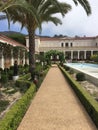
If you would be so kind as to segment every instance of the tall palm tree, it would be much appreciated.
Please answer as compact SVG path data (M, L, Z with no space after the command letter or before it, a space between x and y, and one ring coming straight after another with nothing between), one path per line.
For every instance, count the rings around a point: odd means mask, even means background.
M12 8L8 9L7 11L11 20L14 22L18 21L19 22L22 24L22 27L26 26L25 27L27 28L29 36L29 56L30 72L32 72L34 70L35 66L35 31L37 27L39 27L38 23L35 18L36 17L32 16L30 12L25 12L25 13L21 10L23 9L19 10L19 9L12 12ZM71 8L71 6L65 3L60 2L56 2L59 4L60 9L54 4L49 0L31 0L31 5L33 5L36 12L36 13L40 19L40 23L44 22L45 20L46 22L50 21L57 25L60 24L61 24L61 20L56 17L52 16L54 15L52 14L61 13L62 10L62 15L64 16ZM41 27L40 28L41 30Z
M0 3L0 12L2 12L6 13L6 15L2 14L4 15L0 14L0 20L6 19L7 17L9 26L10 28L10 22L9 11L8 11L9 9L11 14L12 12L12 15L15 15L14 12L16 9L19 15L19 11L21 14L21 11L25 13L25 12L29 12L36 20L37 21L39 26L40 26L38 14L37 16L36 11L33 6L32 4L32 6L29 4L30 3L25 0L1 0Z

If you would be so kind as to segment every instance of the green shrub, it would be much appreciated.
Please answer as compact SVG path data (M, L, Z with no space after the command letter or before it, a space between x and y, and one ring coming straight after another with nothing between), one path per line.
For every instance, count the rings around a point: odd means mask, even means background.
M14 68L14 66L10 66L10 70L13 70Z
M8 79L11 80L12 80L13 74L13 70L9 70L8 75Z
M36 89L37 88L33 85L32 84L28 90L24 95L17 103L12 106L12 107L2 120L1 119L0 126L0 130L16 130L24 115L33 97L35 93Z
M9 104L9 101L5 100L0 100L0 112L1 112L6 109L6 108Z
M42 75L40 75L38 82L36 85L38 90L45 77L49 69L49 68L45 70L44 70Z
M24 74L26 75L20 77L19 80L30 80L31 78L31 74L29 72L28 74Z
M6 74L1 74L1 82L5 84L6 82L7 84L8 79L8 75Z
M70 74L74 74L74 70L72 69L70 69L69 72Z
M82 103L89 114L97 127L98 129L98 102L94 100L92 96L86 91L84 90L78 82L73 79L72 80L72 76L71 78L70 76L61 66L60 68L66 79L67 79L71 86L74 90L76 94L79 98L81 102Z
M66 66L64 66L64 69L67 71L71 70L70 69L70 67Z
M85 74L80 72L81 73L77 73L76 76L77 81L84 81L85 79Z
M29 87L30 86L30 82L29 81L17 80L16 79L15 86L19 88L20 92L25 93Z
M19 88L20 92L24 93L25 92L26 92L30 85L30 82L27 80L31 79L31 74L29 73L21 77L17 80L16 79L15 86Z

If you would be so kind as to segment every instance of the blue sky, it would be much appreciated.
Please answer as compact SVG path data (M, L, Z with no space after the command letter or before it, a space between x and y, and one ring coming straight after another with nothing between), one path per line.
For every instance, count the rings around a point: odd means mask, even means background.
M62 23L64 24L56 26L54 24L50 23L43 23L42 26L42 31L41 35L54 36L55 34L59 35L60 34L71 36L76 36L74 35L83 36L97 36L98 34L98 0L89 0L89 1L91 5L92 10L92 14L89 16L87 16L84 10L80 5L76 7L72 1L73 0L58 0L61 1L66 1L66 2L71 4L72 5L72 9L63 19L60 14L56 14L58 17L62 19ZM11 26L10 30L12 31L23 32L21 33L27 34L27 32L25 28L21 31L20 28L19 24L17 22L15 25L11 24ZM2 20L4 21L0 21L0 31L7 31L8 29L8 27L7 20ZM39 34L39 32L37 29L36 33Z

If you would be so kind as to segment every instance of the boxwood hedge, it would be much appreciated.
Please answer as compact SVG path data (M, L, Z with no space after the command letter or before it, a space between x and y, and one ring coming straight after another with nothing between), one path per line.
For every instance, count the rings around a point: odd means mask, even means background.
M28 107L35 93L36 89L35 85L34 84L30 84L30 82L28 81L24 81L28 83L27 84L31 85L30 86L28 90L26 92L22 97L22 98L15 103L10 109L5 116L0 122L0 130L16 130L24 115L27 110ZM20 85L23 81L24 82L21 77L21 80L19 79Z
M72 80L72 76L71 78L70 76L65 70L65 68L64 70L61 66L60 68L63 74L70 84L71 86L74 90L76 94L79 98L82 103L89 114L97 127L98 129L98 102L94 100L92 96L86 91L84 90L78 82L73 79Z

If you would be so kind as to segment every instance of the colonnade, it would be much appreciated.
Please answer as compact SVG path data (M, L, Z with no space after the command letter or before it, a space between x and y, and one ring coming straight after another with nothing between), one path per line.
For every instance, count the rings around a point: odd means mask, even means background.
M25 53L24 51L23 53L23 57L24 58L20 59L20 55L19 54L17 59L15 59L14 59L13 55L13 51L11 51L11 58L9 59L7 59L7 62L8 60L10 64L6 66L5 65L6 60L2 52L1 54L0 52L0 68L4 69L5 67L9 67L14 65L14 61L17 60L18 65L20 65L20 64L24 66L25 64L29 64L29 62L27 58L26 60Z
M93 54L98 53L98 51L90 50L92 51L84 50L80 50L74 51L76 50L73 50L69 51L64 51L65 57L65 58L70 59L79 59L77 60L82 59L83 60L90 59L90 58Z

